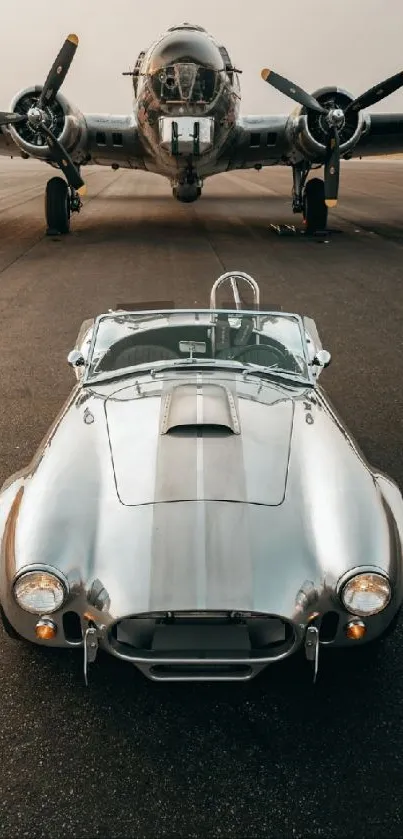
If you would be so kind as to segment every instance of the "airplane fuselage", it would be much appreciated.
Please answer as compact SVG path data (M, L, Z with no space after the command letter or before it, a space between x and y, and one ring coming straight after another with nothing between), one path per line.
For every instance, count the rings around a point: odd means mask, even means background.
M231 135L235 130L240 104L240 87L237 73L232 66L226 49L220 46L204 30L185 24L167 32L145 53L141 54L134 80L135 98L134 109L137 122L145 146L149 151L147 168L170 179L175 197L183 201L192 201L200 196L203 179L217 171L217 162L221 153L231 141Z
M292 112L283 114L240 115L240 97L239 71L233 65L226 49L200 26L185 23L170 28L147 50L140 52L134 69L124 74L133 77L134 105L130 114L85 114L62 94L60 89L78 45L78 38L74 33L67 37L49 72L44 85L32 85L18 92L7 111L0 111L0 155L39 159L59 170L65 177L50 177L46 187L46 218L49 232L67 233L70 228L70 213L79 211L82 205L80 197L84 184L81 168L91 165L110 166L114 171L121 167L152 172L169 179L175 199L185 202L193 202L201 195L204 179L219 173L280 165L292 168L292 212L303 214L307 231L325 230L328 208L337 206L341 160L402 151L403 114L372 114L367 109L403 87L403 70L357 97L335 85L319 88L311 94L272 70L263 68L260 78L298 104ZM310 177L311 170L324 166L324 179Z

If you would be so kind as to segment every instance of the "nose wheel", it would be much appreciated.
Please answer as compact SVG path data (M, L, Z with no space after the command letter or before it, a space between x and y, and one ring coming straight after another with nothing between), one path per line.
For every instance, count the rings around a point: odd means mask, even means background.
M64 179L60 177L53 177L47 183L45 195L45 214L47 226L47 235L64 235L70 233L70 221L72 212L79 212L82 206L81 200L77 191L70 187Z

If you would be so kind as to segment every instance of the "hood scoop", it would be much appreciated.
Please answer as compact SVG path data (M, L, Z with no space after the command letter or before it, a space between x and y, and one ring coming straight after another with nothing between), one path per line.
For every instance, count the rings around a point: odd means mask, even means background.
M132 506L184 501L225 501L278 506L285 498L294 409L292 400L273 392L273 401L263 402L244 395L241 387L237 392L235 383L229 388L225 382L213 383L200 377L200 382L173 382L157 394L129 399L108 398L105 410L117 494L122 504Z
M162 418L160 431L161 435L170 434L181 434L196 433L200 431L215 434L240 434L240 425L233 395L229 389L222 385L209 384L183 384L173 387L163 398Z

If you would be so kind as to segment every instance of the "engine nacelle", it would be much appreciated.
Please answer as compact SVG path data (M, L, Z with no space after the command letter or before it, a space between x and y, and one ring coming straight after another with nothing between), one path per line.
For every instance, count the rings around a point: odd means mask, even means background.
M77 163L83 162L85 155L87 128L85 119L81 112L70 104L59 91L55 100L50 106L46 105L43 109L46 115L47 126L53 133ZM40 126L35 126L27 122L9 126L9 130L13 140L25 155L44 160L49 160L51 155L46 134L42 131ZM42 90L42 86L32 86L21 91L15 96L9 110L22 114L26 114L30 108L36 106Z
M294 113L290 128L292 144L296 147L303 157L312 162L322 163L325 157L326 149L326 139L328 127L325 114L321 114L301 107ZM342 158L353 150L365 129L365 121L362 112L350 111L345 116L344 125L338 129L340 144L340 154ZM326 87L318 90L313 93L314 98L328 110L339 109L345 113L347 106L355 99L349 92L335 87Z

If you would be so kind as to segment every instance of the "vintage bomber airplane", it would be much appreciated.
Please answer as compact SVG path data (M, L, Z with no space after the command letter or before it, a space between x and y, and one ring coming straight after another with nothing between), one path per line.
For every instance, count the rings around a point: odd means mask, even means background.
M0 113L0 154L40 159L61 170L64 178L52 177L47 184L45 205L48 232L68 233L70 226L70 214L80 209L84 184L80 171L85 165L96 164L145 170L165 176L170 180L174 197L180 201L191 202L200 197L204 180L217 173L229 170L287 164L293 172L292 206L295 213L303 213L308 232L326 227L328 207L336 206L338 195L340 160L356 156L384 154L403 150L403 114L370 114L366 109L403 86L403 72L399 72L357 98L336 86L323 88L311 95L270 69L261 70L263 79L299 104L292 115L240 116L240 71L234 67L226 49L200 26L184 23L170 28L146 51L140 52L134 69L126 74L132 77L134 92L134 111L126 116L83 114L62 95L60 90L78 45L78 36L69 34L43 86L32 86L17 94L8 113ZM308 178L310 170L324 166L324 179Z

